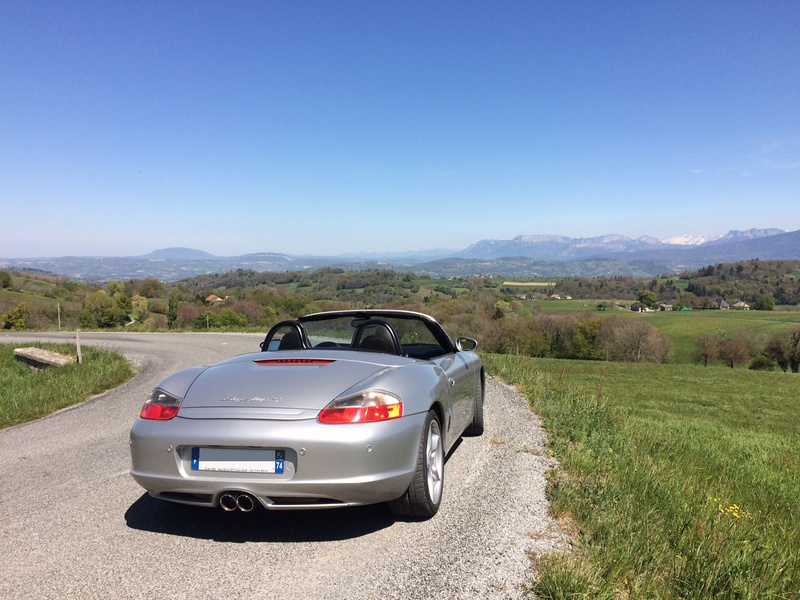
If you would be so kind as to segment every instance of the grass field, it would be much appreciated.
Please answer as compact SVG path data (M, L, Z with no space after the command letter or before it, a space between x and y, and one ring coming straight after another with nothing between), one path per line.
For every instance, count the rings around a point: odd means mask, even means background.
M529 282L507 281L503 281L502 285L510 287L533 288L547 288L556 286L556 280L548 281L543 280L541 281ZM547 289L542 289L543 292L547 292Z
M600 300L539 300L541 301L523 301L523 310L529 310L536 305L543 312L569 312L582 313L588 311L598 318L612 316L647 320L674 342L674 352L666 361L670 363L687 364L693 363L694 340L705 334L716 336L723 334L727 337L738 335L752 338L759 337L764 341L772 334L787 328L800 326L800 310L769 311L713 310L703 310L638 313L627 310L613 309L606 311L597 311L596 306Z
M768 373L684 365L623 364L531 359L486 354L487 371L521 388L545 422L551 448L565 472L551 473L549 491L553 512L576 537L574 553L537 560L538 579L531 586L541 598L800 598L800 376L779 372Z
M521 302L523 307L529 309L536 306L543 312L575 312L579 313L587 311L593 312L600 316L625 313L630 311L618 309L612 309L608 311L597 311L596 307L601 302L613 302L609 300L573 299L552 300L548 298L542 298L542 294L549 293L544 289L539 290L524 290L530 294L536 294L541 298L538 300L525 300ZM628 308L635 301L621 301Z
M673 340L675 353L670 362L690 364L695 347L694 340L705 334L716 336L723 333L727 337L742 335L748 337L759 336L764 340L772 334L792 326L800 326L800 311L744 311L722 310L699 310L673 313L665 312L639 314L631 313L635 316L648 319L659 331Z
M116 353L89 347L82 348L82 365L75 364L33 372L27 365L16 360L13 353L14 345L0 344L0 429L34 420L63 408L74 405L123 383L134 375L133 369L125 359ZM74 345L32 344L39 347L65 354L75 355Z

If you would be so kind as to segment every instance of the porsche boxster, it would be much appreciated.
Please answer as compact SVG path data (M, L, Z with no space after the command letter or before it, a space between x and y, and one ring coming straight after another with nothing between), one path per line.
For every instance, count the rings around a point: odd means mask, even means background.
M152 391L130 433L133 478L155 498L178 503L245 511L260 505L268 509L319 509L386 502L396 516L423 520L437 513L443 496L445 458L461 436L483 433L484 371L473 339L462 337L452 340L434 318L418 313L395 310L354 310L319 313L276 324L267 334L259 351L234 357L213 365L189 368L169 376Z

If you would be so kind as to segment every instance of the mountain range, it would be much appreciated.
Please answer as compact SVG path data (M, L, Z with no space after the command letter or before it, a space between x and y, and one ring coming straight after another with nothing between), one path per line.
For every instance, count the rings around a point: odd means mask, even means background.
M703 246L755 240L787 233L779 229L753 229L746 231L731 231L725 235L716 237L701 236L695 237L685 236L675 239L662 241L650 236L644 236L634 239L619 235L610 235L588 238L572 238L554 235L522 235L509 240L485 240L474 244L455 255L464 258L493 258L519 256L544 260L559 260L570 261L655 251L696 249Z
M215 256L204 251L186 248L165 248L137 257L79 257L0 259L0 268L45 272L82 280L121 280L154 277L163 281L175 281L202 274L226 272L237 269L280 272L335 267L346 269L383 268L442 277L485 275L525 277L595 276L628 275L635 277L647 277L696 269L711 264L744 260L800 259L800 231L789 232L779 229L752 229L745 231L733 230L722 236L683 236L666 240L643 236L635 239L619 235L610 235L588 238L573 238L555 235L521 235L509 240L482 240L459 252L442 249L385 254L351 254L335 256L302 256L267 252L226 257Z

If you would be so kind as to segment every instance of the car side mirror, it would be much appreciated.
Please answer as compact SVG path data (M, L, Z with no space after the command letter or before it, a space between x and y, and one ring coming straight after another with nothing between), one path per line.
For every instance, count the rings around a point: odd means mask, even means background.
M473 351L478 347L478 342L472 338L464 337L458 337L455 342L458 350L464 352L469 351Z

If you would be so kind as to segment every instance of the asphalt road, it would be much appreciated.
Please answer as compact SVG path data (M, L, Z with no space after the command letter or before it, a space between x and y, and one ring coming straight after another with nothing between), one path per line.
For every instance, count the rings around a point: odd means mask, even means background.
M486 432L481 438L464 438L446 462L444 500L437 516L426 522L395 521L383 506L302 512L269 512L259 508L247 514L174 505L152 499L129 476L128 432L151 389L165 376L183 367L210 363L255 349L262 336L243 334L82 334L82 342L122 352L141 372L130 382L83 404L30 424L0 431L0 598L155 598L347 599L518 598L533 573L527 552L550 552L566 545L549 516L544 493L544 471L554 465L543 453L543 434L536 417L513 389L490 380L486 403ZM55 339L59 334L0 334L0 344Z

